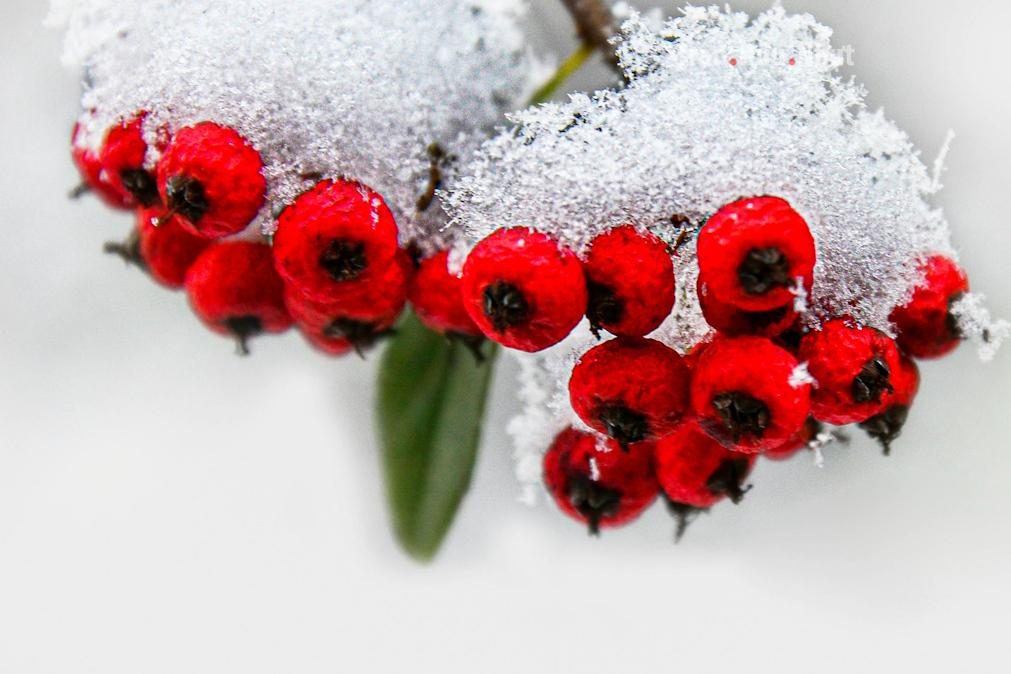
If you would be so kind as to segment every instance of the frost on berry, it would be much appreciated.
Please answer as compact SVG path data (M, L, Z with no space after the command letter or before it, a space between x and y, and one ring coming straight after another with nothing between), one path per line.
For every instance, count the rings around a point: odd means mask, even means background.
M791 15L778 6L756 17L717 8L691 7L659 27L630 12L618 47L627 82L623 89L572 95L567 103L550 103L513 114L514 127L486 143L446 199L454 227L464 231L470 247L497 228L522 225L545 231L582 255L596 235L625 223L652 232L676 248L677 300L671 316L650 336L683 353L711 332L698 307L695 239L705 220L723 206L746 196L781 196L805 219L815 240L817 256L810 295L799 281L792 284L793 306L809 328L841 314L892 335L889 312L909 299L919 278L917 262L930 254L954 255L947 219L932 202L944 159L930 171L906 135L880 111L866 110L863 87L842 75L843 55L831 44L831 30L808 15ZM595 343L585 321L567 340L543 353L521 357L523 414L512 426L520 455L543 452L551 435L570 425L583 428L565 398L564 385L576 359ZM992 349L1008 331L1005 324L993 323L975 297L967 294L954 308L964 334Z
M320 178L346 177L367 184L382 195L397 217L403 241L416 239L429 250L444 247L442 209L430 196L435 187L451 183L460 162L506 110L516 108L530 86L533 62L524 49L517 21L522 9L519 0L370 0L301 0L295 3L272 0L180 0L54 0L49 23L67 27L64 61L86 70L82 109L95 111L82 117L78 144L98 149L108 127L145 110L144 129L149 141L148 168L153 167L159 153L152 141L163 126L171 132L206 120L234 128L262 154L268 184L267 203L253 227L271 233L273 214Z

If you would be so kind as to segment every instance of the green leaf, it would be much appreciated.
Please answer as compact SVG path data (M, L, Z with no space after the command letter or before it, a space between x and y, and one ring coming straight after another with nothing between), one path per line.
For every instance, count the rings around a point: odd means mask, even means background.
M402 323L383 355L379 375L378 420L387 495L396 536L404 550L419 561L428 561L435 555L452 522L471 480L496 350L493 343L482 346L486 360L479 365L467 346L429 330L411 313Z

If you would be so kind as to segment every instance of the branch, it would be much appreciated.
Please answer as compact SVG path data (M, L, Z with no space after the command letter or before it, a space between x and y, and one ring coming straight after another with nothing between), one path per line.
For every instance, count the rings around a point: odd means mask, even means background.
M617 33L617 23L607 0L561 0L575 21L577 32L583 43L601 52L609 66L616 71L620 71L616 51L610 41Z

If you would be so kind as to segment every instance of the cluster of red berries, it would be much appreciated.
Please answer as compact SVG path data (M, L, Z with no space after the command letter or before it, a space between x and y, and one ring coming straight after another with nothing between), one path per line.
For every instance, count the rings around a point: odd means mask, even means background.
M683 356L660 342L644 337L670 312L674 283L669 257L655 238L623 226L592 242L586 263L585 286L574 278L566 290L557 287L572 256L546 253L546 237L500 232L475 251L495 246L493 257L480 257L485 300L481 308L491 322L490 338L505 330L509 342L517 344L517 330L523 330L523 346L541 345L577 319L567 313L553 321L537 314L567 298L567 307L588 294L590 322L616 335L585 353L572 371L568 392L574 412L595 434L570 428L561 433L544 456L544 480L561 510L588 524L592 532L631 521L661 493L679 520L679 536L691 515L724 499L738 502L747 489L744 483L758 456L782 460L814 445L824 424L858 424L887 450L900 433L920 383L914 358L934 358L952 351L961 339L949 308L969 288L964 273L949 259L935 255L922 261L923 280L908 303L892 312L897 339L841 316L807 329L798 311L812 283L816 258L815 243L804 219L783 199L759 196L728 204L707 220L697 236L698 292L703 314L716 333ZM535 263L522 273L495 273L496 261L535 246ZM499 322L503 295L523 311ZM540 284L537 266L551 267L550 295ZM524 243L503 252L503 240ZM464 289L477 292L469 282L465 272ZM521 314L526 322L507 319Z
M114 208L137 210L137 225L126 242L107 245L106 249L146 269L155 280L169 288L185 288L196 315L214 331L235 337L242 353L248 353L247 341L258 334L282 332L296 324L311 344L327 354L339 355L366 348L393 329L409 298L421 320L433 328L476 347L482 334L464 310L459 278L450 274L445 251L420 260L400 247L397 223L382 197L367 186L350 180L320 180L280 212L273 240L244 234L265 206L267 189L260 154L235 130L209 122L158 135L159 160L149 168L149 148L143 132L145 115L137 115L108 131L97 153L77 144L80 128L75 128L73 156L87 187Z

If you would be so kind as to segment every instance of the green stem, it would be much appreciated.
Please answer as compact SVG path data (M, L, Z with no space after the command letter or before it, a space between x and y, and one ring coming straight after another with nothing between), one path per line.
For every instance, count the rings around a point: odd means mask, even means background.
M535 93L527 105L537 105L548 101L567 79L580 69L594 52L596 48L588 44L583 44L566 58L548 81L543 84Z

